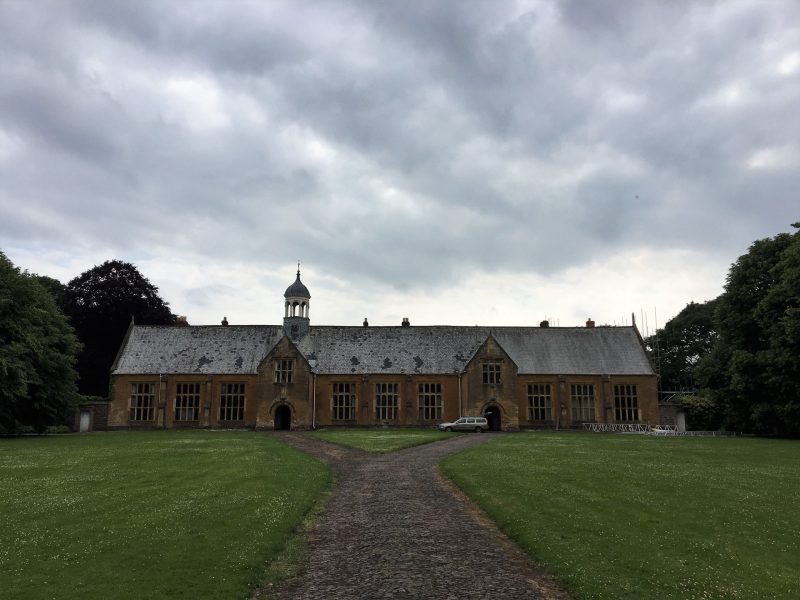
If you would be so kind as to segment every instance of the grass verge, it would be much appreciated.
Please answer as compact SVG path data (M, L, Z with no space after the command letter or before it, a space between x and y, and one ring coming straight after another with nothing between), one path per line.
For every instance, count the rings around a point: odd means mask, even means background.
M250 432L152 431L0 440L0 578L3 598L248 598L250 588L264 580L266 564L283 551L295 528L330 481L329 471L322 464L262 434Z
M273 597L273 593L282 584L298 576L304 564L311 532L316 525L325 508L330 497L330 490L318 496L312 507L302 520L294 529L293 533L279 553L268 561L258 587L252 590L250 600L268 599Z
M800 443L791 441L731 438L679 438L592 434L518 433L445 458L441 470L482 507L515 540L574 594L583 598L797 598L800 587Z
M373 429L361 428L359 429L328 429L316 431L310 434L319 439L374 453L386 453L447 438L457 434L430 429Z

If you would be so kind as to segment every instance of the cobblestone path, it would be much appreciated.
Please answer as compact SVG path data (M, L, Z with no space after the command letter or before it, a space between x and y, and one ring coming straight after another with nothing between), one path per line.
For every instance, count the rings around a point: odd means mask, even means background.
M315 598L325 599L378 598L482 598L568 598L459 491L439 474L437 463L446 455L487 441L495 435L466 435L382 455L370 454L324 442L299 433L283 432L278 434L284 441L326 462L336 472L337 480L324 512L311 534L306 563L298 577L269 594L278 599Z

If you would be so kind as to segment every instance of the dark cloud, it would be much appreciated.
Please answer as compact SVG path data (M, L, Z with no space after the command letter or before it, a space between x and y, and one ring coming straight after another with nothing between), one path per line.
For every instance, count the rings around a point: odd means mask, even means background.
M17 245L45 238L58 247L95 245L149 257L167 252L218 260L259 260L277 266L302 258L345 279L380 282L401 290L443 285L476 270L550 274L632 248L694 248L738 254L754 239L783 230L796 218L795 191L800 185L799 66L791 67L791 52L797 53L798 4L788 2L753 3L483 2L468 3L338 2L299 5L293 2L4 2L0 12L0 237Z

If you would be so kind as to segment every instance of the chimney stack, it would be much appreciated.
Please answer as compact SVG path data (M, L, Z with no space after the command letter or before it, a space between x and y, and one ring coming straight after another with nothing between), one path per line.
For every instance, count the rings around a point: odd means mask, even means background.
M543 328L548 328L549 326L549 322L548 320L544 320L540 322L540 327Z
M410 322L408 317L404 317L401 324L402 327L410 327Z
M176 316L175 326L180 327L185 327L189 326L189 324L186 316Z
M593 328L595 327L595 323L590 317L586 322L586 327L589 328Z
M229 323L226 316L224 316L222 322L221 320L221 325L226 327L230 324Z
M363 323L363 326L366 327L370 326L369 325L368 320L365 316Z

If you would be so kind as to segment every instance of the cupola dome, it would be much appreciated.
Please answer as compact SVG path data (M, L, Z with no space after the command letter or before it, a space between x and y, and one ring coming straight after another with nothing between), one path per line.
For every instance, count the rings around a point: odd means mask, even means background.
M301 282L300 275L299 264L295 282L287 288L284 295L285 299L284 329L287 335L296 340L301 338L308 333L310 322L309 317L310 299L311 297L308 288Z
M284 296L286 298L303 298L310 299L310 293L306 286L301 282L299 269L298 267L297 276L295 282L286 289Z

